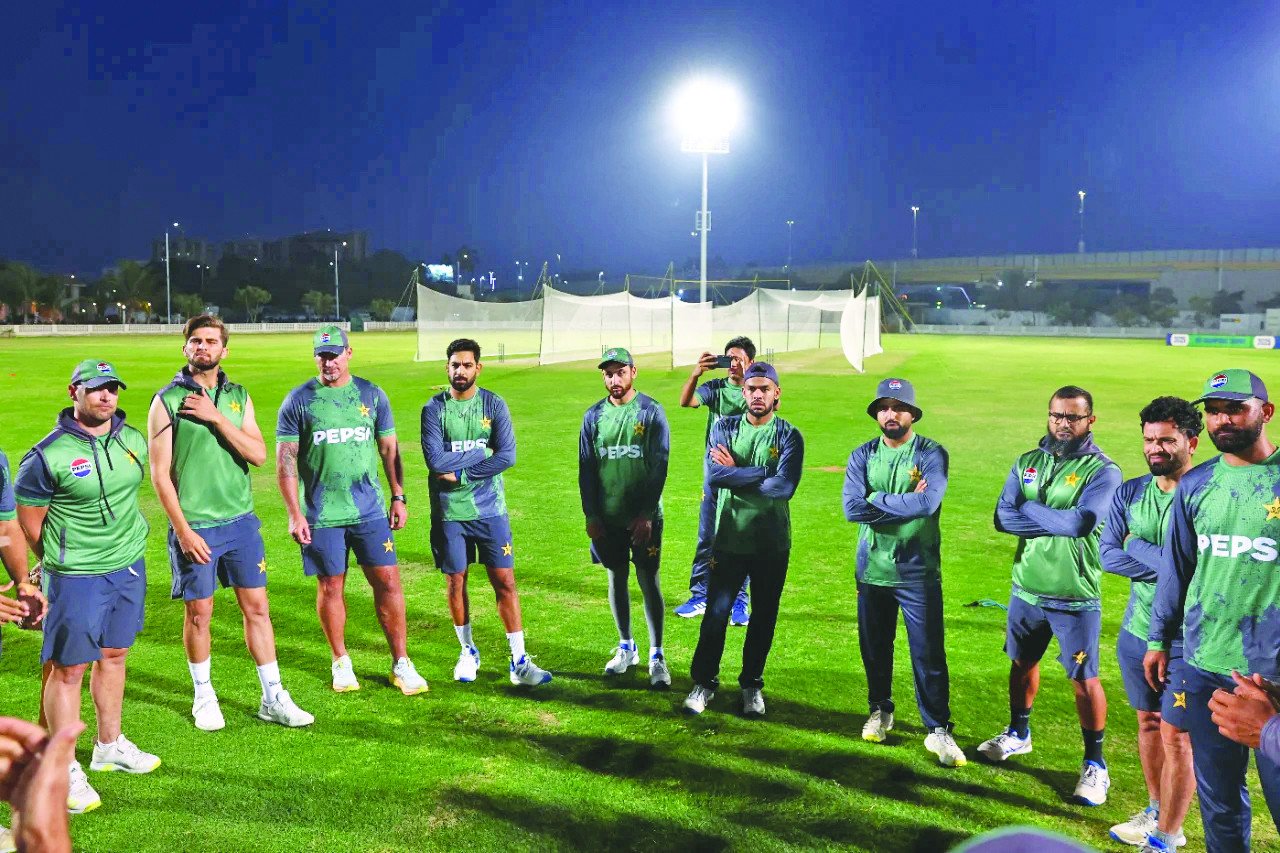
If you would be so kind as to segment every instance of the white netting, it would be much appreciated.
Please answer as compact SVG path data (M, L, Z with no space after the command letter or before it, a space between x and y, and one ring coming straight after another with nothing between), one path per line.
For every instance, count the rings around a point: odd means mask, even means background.
M420 285L418 289L418 343L416 361L444 360L447 344L460 337L472 338L480 343L485 358L538 355L542 328L543 306L541 299L513 303L481 302L445 295Z
M846 310L842 314L840 324L840 337L842 349L849 363L859 372L863 372L864 359L867 354L864 349L866 338L866 290L849 299Z
M863 349L863 353L868 356L882 353L881 332L880 295L865 295L865 337Z
M672 338L671 301L667 298L645 299L625 293L591 296L578 296L560 292L544 286L540 363L547 364L598 358L605 349L616 346L626 347L635 355L670 351Z

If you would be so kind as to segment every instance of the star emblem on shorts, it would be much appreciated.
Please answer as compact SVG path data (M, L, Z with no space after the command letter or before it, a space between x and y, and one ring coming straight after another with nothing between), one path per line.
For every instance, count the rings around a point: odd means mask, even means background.
M780 449L776 446L771 446L769 449L769 455L771 459L778 459L780 455Z
M384 552L389 553L393 552L394 548L394 544L393 539L389 538L382 543L384 548Z
M503 556L513 556L513 545L509 542L502 545L502 550Z
M1180 707L1186 709L1188 708L1185 691L1173 693L1174 699L1174 708L1178 708Z
M1263 508L1265 509L1267 513L1266 520L1280 519L1280 497L1276 497L1270 504L1264 504Z
M1070 486L1074 486L1081 479L1078 475L1073 472L1067 475L1066 479L1066 483Z
M647 549L647 553L649 557L657 557L659 553L659 548L653 545L649 545Z
M1083 665L1088 656L1087 654L1083 649L1073 655L1073 659L1077 665Z
M644 424L639 422L634 425L633 432L634 436L643 436L645 431Z
M360 413L361 417L368 417L370 413L370 410L368 406L362 403L360 406Z
M265 574L267 570L267 563L264 557L257 565L258 570L261 574Z
M718 562L716 558L711 557L708 562L709 568L713 570L717 567Z
M486 416L481 419L481 425L483 429L490 429L492 424L492 420Z
M232 401L229 406L232 412L238 414L241 412L242 408L238 402Z

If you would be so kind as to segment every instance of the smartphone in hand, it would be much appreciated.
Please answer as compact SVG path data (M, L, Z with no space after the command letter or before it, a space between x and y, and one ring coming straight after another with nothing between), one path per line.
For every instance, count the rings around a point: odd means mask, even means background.
M715 369L729 369L732 364L732 357L728 355L721 355L716 356Z

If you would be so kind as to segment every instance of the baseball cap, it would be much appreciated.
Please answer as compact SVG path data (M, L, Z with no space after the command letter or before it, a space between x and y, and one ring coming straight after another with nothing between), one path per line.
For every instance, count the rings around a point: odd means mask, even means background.
M770 363L756 361L751 364L744 373L744 382L749 379L754 378L765 378L770 380L776 385L780 387L778 375L774 367Z
M628 366L634 366L633 358L627 349L619 347L612 347L605 351L597 368L603 369L608 363L616 363Z
M339 326L332 324L327 324L317 329L313 336L313 349L315 354L325 353L334 354L339 354L345 351L349 344L347 333Z
M70 384L75 385L83 384L90 390L98 388L111 383L118 383L122 389L127 387L112 363L96 359L86 359L78 364L72 372Z
M883 399L889 399L907 405L915 421L922 420L923 412L916 404L916 398L913 385L907 380L893 377L882 380L878 383L875 396L867 408L868 415L874 418L876 417L876 404Z
M1261 379L1250 371L1238 368L1233 368L1217 372L1205 381L1201 397L1192 402L1199 403L1212 399L1240 401L1256 398L1264 402L1268 401L1266 388Z

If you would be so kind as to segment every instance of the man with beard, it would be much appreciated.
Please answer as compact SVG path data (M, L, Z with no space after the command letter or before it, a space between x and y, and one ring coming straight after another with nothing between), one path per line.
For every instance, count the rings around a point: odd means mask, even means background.
M421 412L421 443L430 475L429 484L432 506L431 545L435 565L446 575L448 603L461 650L454 672L455 681L472 682L476 677L481 658L473 637L467 585L469 565L479 562L485 566L510 648L509 680L514 685L536 686L552 681L552 674L538 667L526 652L520 604L514 577L514 550L501 473L516 464L516 441L509 410L501 396L475 385L482 368L480 344L470 338L451 341L446 352L449 389L431 398Z
M148 419L151 482L171 524L168 540L173 581L171 597L184 599L183 639L194 688L192 712L197 729L217 731L226 726L211 679L210 622L216 585L233 588L243 616L245 641L256 665L262 693L258 718L290 727L310 725L315 717L299 708L282 686L266 590L267 564L258 518L255 513L249 468L261 466L266 460L265 442L256 421L253 401L244 387L230 381L219 366L227 351L227 328L219 317L199 314L185 323L183 352L187 363L153 399Z
M139 431L127 424L124 411L118 409L118 395L126 386L112 363L89 358L75 367L68 390L73 405L61 411L55 429L24 456L15 480L18 519L30 547L42 562L48 607L44 622L42 663L51 664L43 692L43 708L50 732L80 725L83 676L92 664L90 686L98 723L90 770L149 773L161 764L160 757L144 752L122 734L121 725L127 654L143 626L145 599L145 555L148 526L138 507L138 495L147 462L147 441ZM78 761L69 763L68 810L79 814L102 804Z
M870 714L861 734L864 740L883 743L894 724L894 704L891 697L894 646L899 608L906 623L918 709L928 732L924 745L945 766L964 766L967 759L953 738L949 704L949 678L944 642L939 518L948 478L948 454L939 443L915 433L913 425L923 417L911 382L892 377L881 381L866 413L878 422L882 435L852 451L846 469L843 497L846 519L860 523L856 556L859 646L868 681Z
M353 552L371 587L377 615L390 649L393 663L389 681L405 695L418 695L429 689L407 655L405 604L392 531L404 528L408 517L400 453L388 397L377 385L350 373L351 350L346 332L337 325L319 327L313 337L313 353L318 376L291 390L280 407L277 425L277 483L289 515L289 533L300 546L305 575L317 577L317 612L332 653L332 689L341 693L360 689L345 643L346 606L345 589L348 555ZM378 472L379 460L392 494L389 505L384 502ZM304 513L299 502L299 481L307 504Z
M698 381L705 372L717 367L717 356L705 351L681 390L680 406L690 408L704 407L708 411L706 438L708 451L712 428L721 418L745 413L747 408L742 389L744 372L753 362L756 351L754 343L747 337L734 337L725 344L724 355L729 360L727 377L710 380L699 385ZM689 584L690 597L674 611L677 615L687 619L702 615L706 609L711 546L718 496L715 491L704 487L700 500L698 536ZM748 577L739 591L731 613L730 624L737 626L749 625Z
M1182 667L1182 645L1180 636L1172 643L1169 670L1170 687L1157 692L1146 681L1143 662L1157 575L1166 556L1162 549L1170 509L1180 480L1190 469L1204 420L1190 402L1173 396L1153 399L1140 413L1145 458L1151 473L1125 481L1117 491L1099 544L1103 570L1131 579L1131 592L1116 646L1125 693L1138 718L1138 752L1149 796L1148 806L1109 831L1113 839L1135 846L1146 843L1149 835L1167 846L1186 844L1181 829L1195 789L1190 740L1186 730Z
M1010 722L1006 730L977 747L981 755L994 762L1032 751L1029 717L1040 680L1039 663L1052 639L1057 637L1060 662L1072 684L1084 745L1084 761L1073 799L1092 807L1105 803L1110 782L1102 752L1107 702L1097 673L1100 630L1100 529L1122 477L1119 469L1095 444L1090 429L1095 420L1092 397L1083 387L1064 386L1050 398L1047 434L1035 449L1021 455L1013 465L995 509L995 530L1018 536L1012 575L1013 585L1007 620L1006 652L1011 660L1009 683Z
M639 663L638 649L632 635L628 584L629 562L634 562L641 592L650 642L648 665L651 687L669 687L671 679L663 648L664 608L659 579L663 521L661 497L667 474L670 432L662 406L650 397L637 391L633 385L637 370L628 350L614 347L605 352L599 366L608 396L588 409L584 417L579 440L579 485L593 561L604 565L609 575L609 602L620 638L617 650L605 667L605 675L620 675Z
M756 611L745 636L739 680L745 716L762 716L765 712L762 675L773 640L781 594L785 583L791 544L789 502L799 484L803 468L804 442L798 429L775 415L781 389L775 368L758 361L745 370L743 392L747 405L747 414L723 418L713 427L706 465L706 487L719 489L711 543L709 597L692 663L693 688L684 701L685 710L700 715L714 696L732 604L745 578L750 577Z
M1172 646L1181 630L1185 639L1184 686L1174 694L1185 706L1207 850L1246 851L1251 844L1251 804L1245 781L1250 749L1225 737L1211 718L1210 699L1222 699L1239 686L1232 676L1242 674L1273 682L1280 678L1280 572L1276 571L1280 530L1280 453L1263 431L1276 410L1261 379L1245 369L1228 369L1210 376L1197 403L1204 403L1206 428L1219 456L1195 467L1181 479L1171 511L1166 544L1168 557L1158 579L1148 636L1147 677L1154 690L1168 681ZM1256 760L1262 788L1274 821L1280 816L1280 765L1260 751Z

